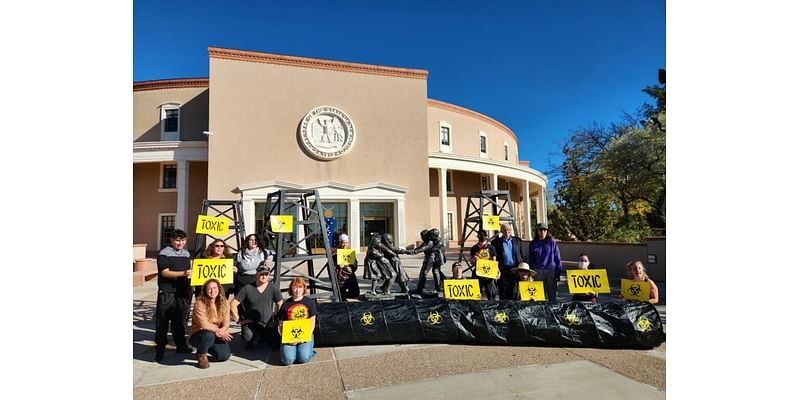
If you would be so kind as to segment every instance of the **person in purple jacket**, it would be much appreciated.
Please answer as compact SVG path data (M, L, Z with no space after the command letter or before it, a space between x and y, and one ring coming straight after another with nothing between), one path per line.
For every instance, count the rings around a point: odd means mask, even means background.
M536 232L529 248L529 263L535 272L535 280L543 282L546 299L550 302L557 302L557 286L562 270L560 252L556 241L549 235L547 225L543 223L539 223L536 228Z

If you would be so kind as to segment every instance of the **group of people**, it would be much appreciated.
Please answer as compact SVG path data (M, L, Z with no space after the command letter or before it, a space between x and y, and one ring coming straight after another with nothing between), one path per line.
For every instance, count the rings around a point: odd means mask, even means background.
M185 249L187 233L177 228L171 233L170 245L161 250L157 258L158 274L158 292L156 308L155 361L159 362L163 360L167 342L167 333L171 329L177 353L192 353L189 343L196 348L198 368L209 368L209 355L216 361L225 361L231 356L230 343L233 339L230 329L231 318L241 326L241 335L248 349L259 343L266 343L274 347L280 344L281 361L284 365L309 362L316 353L313 349L313 338L307 342L293 341L281 344L282 321L298 319L310 319L313 332L316 320L317 310L315 302L307 296L307 284L302 278L294 278L289 285L289 297L284 300L278 287L269 282L269 275L274 265L274 254L264 247L256 234L246 236L246 244L238 253L232 254L223 240L215 239L206 249L202 257L211 259L230 258L234 260L234 288L227 288L215 279L208 279L196 293L196 299L191 315L191 323L187 341L184 322L192 302L192 291L190 286L191 268L191 254ZM229 292L235 294L229 302L228 297ZM273 317L277 308L277 318Z

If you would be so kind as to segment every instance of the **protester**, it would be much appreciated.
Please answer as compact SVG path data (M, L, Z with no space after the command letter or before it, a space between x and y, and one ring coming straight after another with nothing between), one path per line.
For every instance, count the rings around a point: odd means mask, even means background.
M186 342L184 322L187 316L191 302L191 293L189 277L191 277L191 270L190 253L184 248L186 244L186 233L180 229L175 229L170 236L171 245L162 249L157 257L158 277L158 291L155 315L156 326L155 337L156 350L154 358L156 362L162 362L168 340L167 335L170 327L176 347L176 353L192 353Z
M529 248L529 262L535 271L536 275L535 280L543 282L546 298L550 302L557 302L557 286L562 270L560 252L557 243L548 232L548 226L543 223L539 223Z
M209 367L209 354L213 355L216 361L226 361L230 356L231 352L229 343L233 338L229 331L230 313L230 308L221 291L221 286L217 280L212 278L204 283L201 295L197 300L193 309L189 340L197 349L198 368L204 369Z
M278 348L279 338L275 333L275 326L272 322L275 306L279 309L284 302L279 287L269 282L270 266L272 262L268 260L266 265L257 268L255 285L244 285L230 302L231 316L241 327L241 335L248 349L253 348L257 342L262 343L267 343L272 347Z
M658 289L656 285L652 279L650 279L642 262L637 260L638 261L630 262L627 265L628 270L633 281L648 282L650 287L650 297L649 302L652 304L658 304L659 300L659 294Z
M520 263L527 260L523 259L522 250L523 242L517 237L511 235L511 226L507 222L500 225L500 235L490 242L497 252L497 260L501 276L498 282L498 288L501 299L509 299L511 286L515 285L515 279L511 269L515 267Z
M510 300L521 300L521 297L519 287L519 282L525 282L534 281L535 271L531 270L528 264L522 261L517 267L512 268L512 273L515 274L516 280L512 286L512 288L509 293Z
M245 240L245 246L238 252L234 258L235 273L234 278L235 290L237 294L243 286L250 284L255 284L257 267L264 265L266 259L274 259L274 253L268 250L265 250L257 234L249 234Z
M229 248L223 240L219 239L214 239L207 247L203 253L203 258L208 259L231 259L233 255ZM222 285L226 298L228 294L235 292L234 291L234 286L230 284ZM199 296L201 292L201 288L197 287L195 290L195 297ZM234 275L236 272L236 268L234 265L233 271Z
M314 341L313 332L316 326L317 306L313 299L305 297L307 284L303 278L296 277L290 282L289 289L290 298L285 301L281 307L279 313L278 333L282 335L283 322L288 320L307 319L311 319L311 329L312 333L311 340L306 342L281 343L281 362L285 365L290 365L296 363L305 363L310 361L317 354L314 350Z
M463 269L460 263L455 261L452 265L452 274L453 274L451 279L466 279L463 275Z
M573 295L572 301L578 301L596 303L597 301L597 293L589 293L585 294L581 293L577 293ZM586 270L594 266L590 261L588 254L580 254L578 261L578 267L582 270Z
M342 298L346 299L348 298L355 299L359 297L360 293L360 288L355 273L358 268L357 261L354 256L352 264L338 264L337 260L336 273L338 282ZM341 234L339 238L339 248L335 250L333 257L335 261L338 258L337 253L339 249L349 249L349 237L345 234Z
M488 300L497 300L498 296L498 291L496 282L500 275L499 268L496 278L491 278L483 277L477 275L477 262L479 259L495 261L497 257L497 253L495 247L490 244L488 240L488 236L487 232L483 230L478 230L478 242L470 248L471 263L476 267L473 271L473 277L478 279L481 292Z

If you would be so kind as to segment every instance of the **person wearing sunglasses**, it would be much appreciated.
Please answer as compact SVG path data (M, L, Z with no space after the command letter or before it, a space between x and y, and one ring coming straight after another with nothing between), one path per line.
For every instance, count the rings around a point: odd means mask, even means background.
M208 259L231 259L233 255L229 248L223 240L219 239L216 239L208 245L203 254L203 258ZM232 284L222 285L226 298L235 290ZM199 286L195 291L195 296L199 295ZM235 265L233 268L233 273L235 274L237 269Z

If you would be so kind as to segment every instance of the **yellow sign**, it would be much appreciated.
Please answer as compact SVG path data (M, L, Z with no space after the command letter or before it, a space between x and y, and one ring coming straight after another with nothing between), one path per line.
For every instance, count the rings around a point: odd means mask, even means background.
M629 300L649 301L650 297L650 287L649 282L637 281L632 280L628 279L622 279L621 282L622 295L624 299Z
M271 228L272 232L281 233L291 233L293 230L293 215L274 215L270 217Z
M496 231L500 229L499 216L489 215L483 215L482 218L482 229L487 230L492 230Z
M481 296L479 284L477 279L444 279L444 295L446 299L463 300L480 300Z
M295 320L287 320L282 322L282 336L281 343L286 344L290 344L296 342L307 342L311 340L312 334L312 328L311 319L297 319Z
M228 233L229 229L229 220L225 218L212 217L199 214L196 229L196 233L202 234L219 235L224 235Z
M355 264L356 262L355 249L336 249L337 257L337 265L348 265Z
M200 286L210 279L216 279L222 284L233 284L233 259L193 259L191 285L194 286Z
M591 269L589 270L566 270L569 290L570 294L606 293L610 293L610 287L605 269Z
M476 275L487 278L493 279L497 278L499 271L498 262L496 261L482 259L478 259L476 263Z
M545 296L544 289L542 281L518 281L519 287L519 291L521 300L526 301L532 300L537 301L545 301Z

